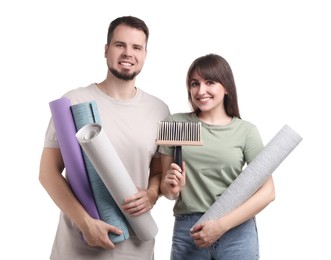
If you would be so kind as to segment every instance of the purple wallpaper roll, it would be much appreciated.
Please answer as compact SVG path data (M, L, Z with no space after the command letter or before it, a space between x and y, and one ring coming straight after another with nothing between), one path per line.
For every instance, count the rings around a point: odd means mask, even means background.
M76 138L76 129L70 107L72 102L67 98L64 97L50 102L49 104L57 136L58 141L66 169L66 173L69 184L75 196L92 218L96 219L100 219L97 209L92 190L85 167L81 148Z

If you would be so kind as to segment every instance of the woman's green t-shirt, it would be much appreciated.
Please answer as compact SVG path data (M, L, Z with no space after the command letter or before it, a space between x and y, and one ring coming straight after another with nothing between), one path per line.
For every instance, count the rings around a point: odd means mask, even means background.
M169 117L166 121L201 122L202 126L202 136L203 146L182 146L182 157L186 164L186 184L175 204L174 209L174 214L186 214L200 212L204 213L215 201L222 193L235 179L242 171L245 165L250 163L263 148L263 142L256 126L247 121L234 117L230 123L226 125L210 125L200 121L194 113L178 113ZM174 152L174 147L164 146L159 146L160 153L173 156Z

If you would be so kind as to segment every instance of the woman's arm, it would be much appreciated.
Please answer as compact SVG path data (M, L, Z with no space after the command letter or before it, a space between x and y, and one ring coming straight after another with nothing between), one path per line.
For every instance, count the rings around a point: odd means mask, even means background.
M210 245L214 242L226 232L231 229L241 224L250 219L256 215L260 212L271 202L275 199L275 189L273 180L271 175L268 179L260 188L256 193L240 206L216 220L212 220L198 225L193 228L192 232L192 236L198 246L202 247L206 247Z

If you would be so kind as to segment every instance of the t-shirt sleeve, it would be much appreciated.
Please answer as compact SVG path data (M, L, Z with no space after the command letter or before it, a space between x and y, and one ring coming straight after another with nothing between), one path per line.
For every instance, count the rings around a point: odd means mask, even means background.
M44 148L59 148L59 146L56 135L55 127L52 119L50 119L47 130L46 130L44 142Z
M247 136L246 143L244 151L245 161L249 164L263 148L264 147L262 139L258 130L256 126L252 126L248 131Z
M174 154L174 146L172 146L160 145L158 149L158 152L161 154L170 155L168 156L173 156Z
M174 148L176 147L172 146L164 145L159 145L157 151L159 152L157 153L173 156L174 154ZM164 121L170 122L174 121L173 116L169 114L165 119Z

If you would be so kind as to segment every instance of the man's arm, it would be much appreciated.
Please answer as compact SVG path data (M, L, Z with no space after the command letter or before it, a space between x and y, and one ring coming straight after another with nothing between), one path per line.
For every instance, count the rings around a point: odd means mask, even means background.
M74 222L83 234L85 241L91 246L99 246L110 249L115 247L109 238L108 232L120 233L119 229L100 220L93 219L86 211L76 198L71 189L67 181L62 174L64 169L64 165L60 150L56 148L44 148L41 158L40 163L39 181L55 203L60 209L70 220Z
M160 186L162 174L161 169L161 162L160 158L153 157L151 161L150 168L149 184L147 190L139 189L138 193L135 194L125 199L123 204L122 209L132 216L137 216L142 214L152 209L154 205L159 197L160 193Z

